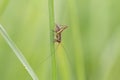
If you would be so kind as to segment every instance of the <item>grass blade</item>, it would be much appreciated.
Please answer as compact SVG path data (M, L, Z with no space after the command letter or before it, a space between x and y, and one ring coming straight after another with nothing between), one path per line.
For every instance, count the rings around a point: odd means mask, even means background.
M32 78L34 80L39 80L37 76L29 64L25 58L22 53L17 47L11 39L5 30L2 26L1 24L0 26L0 32L4 38L7 43L13 51L17 57L23 65L28 72Z
M48 0L49 16L49 23L50 29L49 27L50 31L50 50L52 57L51 59L52 63L52 80L56 80L56 65L55 52L54 39L54 33L51 31L54 30L55 23L54 22L54 0Z

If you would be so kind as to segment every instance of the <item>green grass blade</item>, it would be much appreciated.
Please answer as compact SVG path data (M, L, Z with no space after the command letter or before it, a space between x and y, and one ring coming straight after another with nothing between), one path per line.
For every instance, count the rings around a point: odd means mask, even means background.
M34 80L39 80L37 76L29 64L25 58L22 53L17 47L11 39L5 30L2 26L1 24L0 27L0 32L4 38L7 43L14 52L17 57L23 65L33 79Z
M54 39L54 33L51 31L54 30L55 23L54 22L54 0L48 0L49 16L49 23L50 29L49 27L50 31L50 50L52 57L51 59L52 63L52 80L56 80L56 65L55 52Z

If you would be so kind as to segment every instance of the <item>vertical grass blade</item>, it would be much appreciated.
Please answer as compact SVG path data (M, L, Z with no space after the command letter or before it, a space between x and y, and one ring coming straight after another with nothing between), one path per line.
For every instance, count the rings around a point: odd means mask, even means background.
M55 52L54 39L54 33L51 31L54 30L55 23L54 22L54 0L48 0L49 16L49 25L50 29L49 27L50 31L50 50L52 57L51 59L52 63L52 80L56 80L56 65Z
M29 64L25 58L22 53L17 47L11 39L5 30L2 26L1 24L0 26L0 32L4 38L7 43L13 51L17 57L23 65L28 72L32 78L34 80L39 80L37 76Z

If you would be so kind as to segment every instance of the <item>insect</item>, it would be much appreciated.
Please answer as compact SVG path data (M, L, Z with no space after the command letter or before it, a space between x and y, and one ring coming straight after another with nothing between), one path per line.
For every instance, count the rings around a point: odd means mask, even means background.
M57 25L56 23L55 27L55 31L54 29L55 35L55 42L60 43L61 43L61 36L62 38L61 33L69 26L63 25Z
M62 35L60 34L69 26L64 25L60 25L56 24L55 27L55 29L53 30L55 33L55 40L54 38L55 42L59 43L58 44L56 49L56 51L58 47L61 42ZM51 55L48 56L40 62L40 64L47 60Z

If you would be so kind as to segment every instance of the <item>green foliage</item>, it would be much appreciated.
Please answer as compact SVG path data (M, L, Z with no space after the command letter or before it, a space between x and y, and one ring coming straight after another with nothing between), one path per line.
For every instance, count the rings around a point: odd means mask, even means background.
M48 0L0 0L0 22L5 28L11 38L21 51L35 72L38 76L40 80L52 80L52 73L51 75L52 70L56 70L57 80L120 80L120 53L119 55L120 49L119 50L120 44L120 17L119 0L93 0L89 1L85 0L55 0L54 2L55 14L49 12L50 9L53 9L53 5L48 7L48 2L53 4L52 0L46 1ZM31 77L23 66L18 59L13 53L14 53L0 34L0 80L32 80ZM56 59L56 69L51 68L52 63L51 62L54 56L46 58L51 55L50 46L53 50L53 43L49 43L52 41L53 37L50 39L50 35L51 35L54 23L54 17L56 23L60 24L64 24L69 26L62 34L62 42L56 49L55 55ZM50 25L49 23L50 20Z
M52 67L52 71L51 69L52 73L52 80L56 80L57 79L56 76L56 64L55 51L54 37L54 32L53 31L55 27L54 14L54 0L48 0L48 4L49 14L49 27L50 31L49 29L50 34L49 32L50 36L50 50L52 58L51 56Z
M21 51L20 51L18 47L17 49L17 47L13 41L11 39L6 31L2 25L0 25L0 32L5 40L7 44L8 44L15 54L16 56L20 61L25 68L28 72L30 76L31 76L33 80L38 80L37 76L34 71L33 71L31 67L24 56L23 55Z

